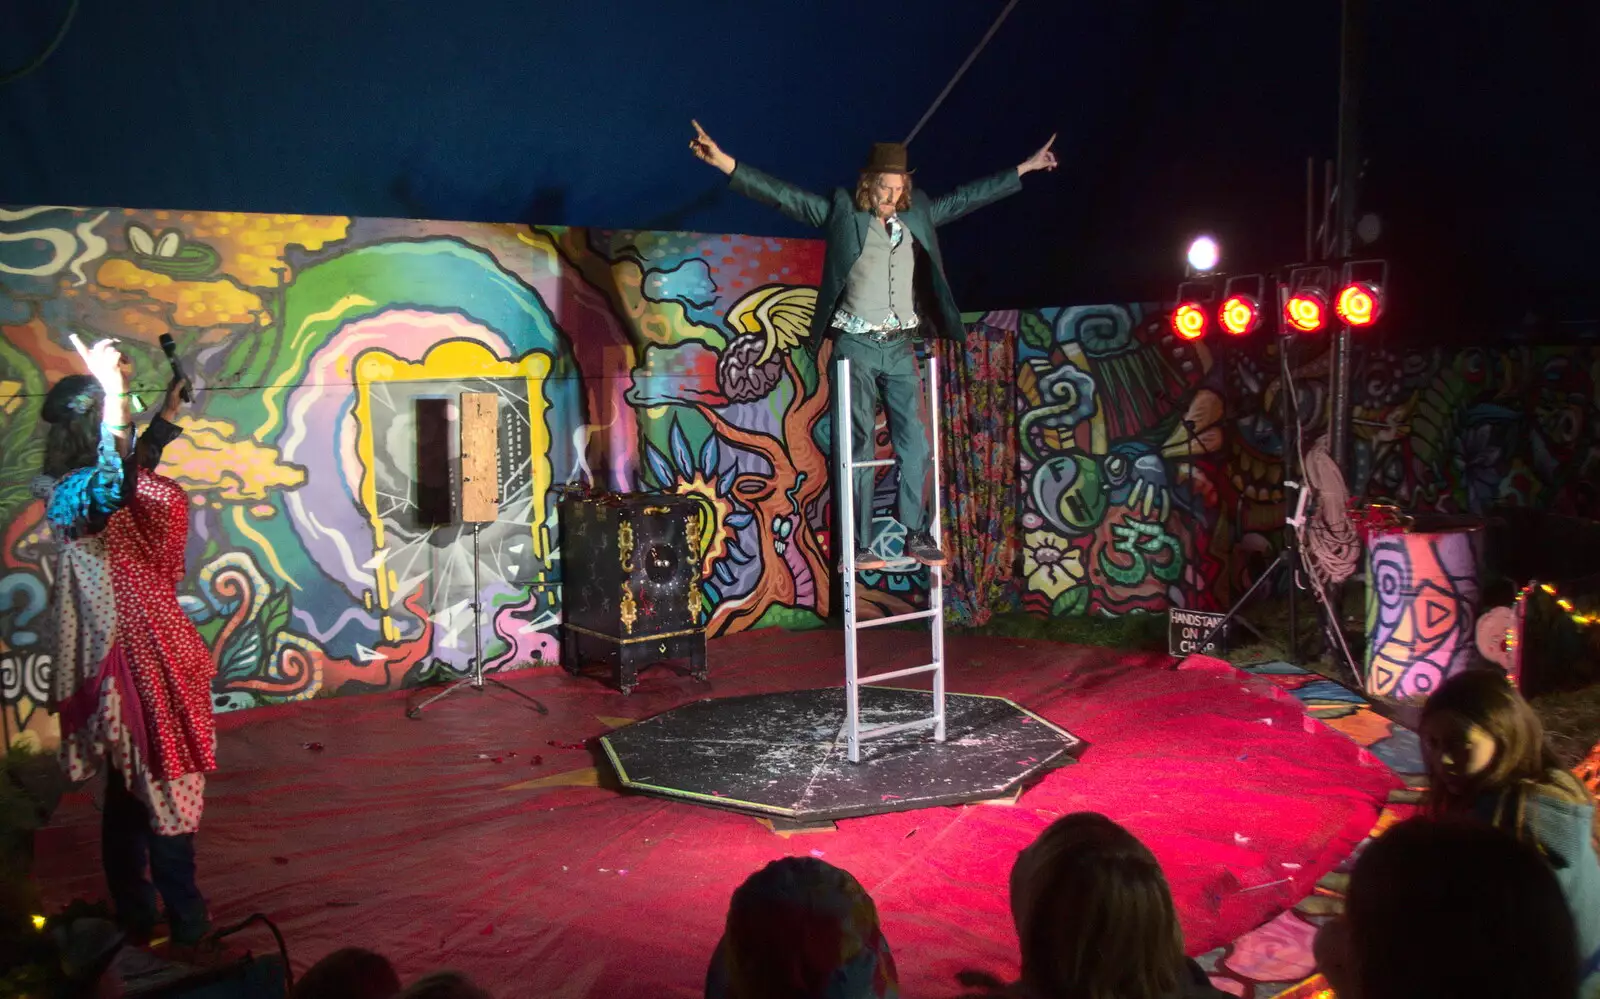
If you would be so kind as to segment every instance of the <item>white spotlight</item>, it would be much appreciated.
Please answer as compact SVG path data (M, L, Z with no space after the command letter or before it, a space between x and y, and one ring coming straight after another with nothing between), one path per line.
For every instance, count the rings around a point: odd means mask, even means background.
M1219 260L1220 253L1218 245L1214 238L1208 235L1203 235L1194 239L1189 246L1187 253L1187 262L1192 271L1202 273L1211 271L1216 267Z

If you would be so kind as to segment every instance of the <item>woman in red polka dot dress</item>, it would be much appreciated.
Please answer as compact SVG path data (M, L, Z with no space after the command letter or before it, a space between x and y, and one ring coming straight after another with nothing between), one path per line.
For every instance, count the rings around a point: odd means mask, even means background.
M35 490L47 498L47 517L61 542L55 582L56 645L51 684L62 733L61 758L72 780L86 780L104 767L107 783L102 832L102 860L118 919L135 940L148 941L157 922L157 894L164 903L174 946L195 946L210 929L205 902L195 883L194 837L202 811L205 773L215 769L215 733L209 692L215 666L207 647L177 602L188 527L188 497L177 483L155 473L162 449L182 432L173 424L187 383L173 382L162 411L141 435L132 431L126 381L129 363L108 340L80 351L92 374L64 377L46 396L42 417L50 424L44 472Z

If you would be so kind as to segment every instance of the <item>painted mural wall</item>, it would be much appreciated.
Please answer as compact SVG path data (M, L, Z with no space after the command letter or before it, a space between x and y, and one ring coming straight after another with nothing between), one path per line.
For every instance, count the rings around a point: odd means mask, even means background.
M1170 334L1159 306L1086 306L1023 312L1019 319L1017 427L1023 559L1022 606L1031 612L1054 615L1087 613L1111 616L1176 606L1210 607L1227 594L1226 574L1241 527L1262 519L1255 507L1282 501L1267 479L1236 487L1228 469L1245 463L1228 449L1224 373L1206 342L1184 342Z
M472 653L473 551L468 527L434 522L419 509L419 445L458 448L451 434L418 425L418 413L452 409L463 391L499 394L501 513L479 536L488 666L556 660L561 568L557 498L568 485L692 495L700 505L705 622L713 636L768 624L800 626L828 616L829 519L827 347L816 358L804 348L821 264L821 243L674 233L628 233L401 220L38 207L0 210L0 662L9 728L46 732L52 542L29 484L41 465L40 402L50 383L79 367L68 337L121 339L135 360L134 391L155 402L169 375L156 341L169 332L191 366L198 393L163 467L193 499L187 574L179 595L219 662L214 701L220 710L403 685L431 673L460 674ZM865 614L903 609L926 589L908 573L876 573Z
M1600 520L1600 347L1516 345L1495 349L1393 351L1369 348L1360 354L1352 391L1356 405L1354 482L1368 495L1385 499L1409 510L1481 514L1500 504Z
M466 526L432 521L419 506L419 437L456 447L417 419L476 390L500 395L501 517L479 535L488 665L513 666L556 658L562 559L555 500L572 484L687 494L699 502L705 623L713 636L760 626L806 626L829 616L830 537L828 348L805 349L823 248L814 241L377 219L37 207L0 209L0 684L8 727L46 732L51 543L29 486L41 463L40 399L53 381L79 366L68 337L123 339L136 360L135 391L154 402L167 379L157 337L170 332L193 368L199 393L163 469L187 488L194 506L182 601L217 656L216 704L221 710L396 686L465 669L472 649L473 552ZM1267 340L1178 342L1155 304L989 313L983 324L1016 336L1017 495L1005 514L1020 541L1014 592L1033 614L1109 614L1221 605L1275 553L1282 512L1279 358ZM1409 508L1476 512L1501 501L1596 516L1598 350L1588 348L1392 353L1364 346L1358 358L1355 485ZM1326 423L1327 344L1301 337L1288 361L1308 440ZM869 573L862 614L900 613L926 599L921 572ZM881 546L897 555L892 472L879 481Z
M1150 304L1023 311L1019 318L1018 429L1023 556L1020 604L1033 614L1121 614L1176 606L1222 609L1277 553L1284 517L1282 392L1289 383L1307 447L1328 429L1330 337L1296 337L1282 359L1271 337L1182 342L1167 330L1163 306ZM1600 347L1515 345L1499 348L1389 350L1375 336L1355 343L1351 492L1414 512L1484 514L1499 504L1600 519Z

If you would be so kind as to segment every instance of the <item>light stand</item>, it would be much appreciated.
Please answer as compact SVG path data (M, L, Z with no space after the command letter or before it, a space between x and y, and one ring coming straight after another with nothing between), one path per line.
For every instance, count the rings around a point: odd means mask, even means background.
M1288 539L1272 563L1257 578L1220 620L1209 629L1199 641L1198 648L1202 650L1236 618L1246 625L1260 637L1260 632L1239 614L1260 588L1285 568L1290 570L1288 633L1290 660L1298 666L1297 610L1296 591L1298 587L1295 577L1302 566L1295 534L1303 523L1308 495L1302 484L1286 479L1283 485L1297 489L1298 498L1295 516L1286 520L1286 526L1289 530Z
M473 550L473 588L474 654L469 675L447 685L441 690L407 709L407 718L418 719L423 709L434 703L467 686L479 692L484 690L486 684L491 684L532 704L541 715L548 715L548 708L535 698L486 674L483 665L481 617L482 612L480 578L480 543L481 523L473 523L472 528Z
M1298 401L1287 354L1291 336L1279 336L1279 353L1281 377L1280 412L1283 428L1284 486L1297 491L1294 515L1286 518L1284 543L1276 558L1220 620L1201 639L1198 646L1203 650L1235 618L1249 626L1239 613L1261 587L1285 568L1289 569L1288 608L1288 654L1291 662L1300 666L1298 631L1298 592L1306 565L1299 538L1306 525L1306 513L1310 496L1303 459L1297 472L1294 460L1302 456ZM1317 578L1308 580L1331 657L1340 658L1359 687L1362 678L1343 636L1340 614Z
M1198 648L1203 650L1236 618L1249 625L1239 614L1260 588L1285 568L1289 570L1290 585L1288 589L1288 640L1290 661L1299 666L1297 581L1304 565L1299 550L1299 530L1303 524L1309 496L1303 483L1291 478L1296 469L1293 460L1299 455L1299 431L1298 406L1287 354L1292 338L1278 328L1281 318L1270 327L1277 331L1280 368L1280 418L1283 429L1282 455L1285 487L1296 489L1297 496L1294 516L1286 518L1284 543L1277 556L1219 621L1208 630L1199 642ZM1259 630L1250 625L1250 631L1261 637ZM1281 316L1281 303L1274 313Z
M495 393L464 393L461 399L461 504L463 521L471 524L473 561L472 596L474 651L469 675L446 685L443 689L407 709L407 718L417 719L426 707L465 687L481 692L487 684L492 684L530 703L542 714L547 715L549 710L537 699L486 674L483 662L480 537L483 524L496 522L499 514L498 419L499 396Z

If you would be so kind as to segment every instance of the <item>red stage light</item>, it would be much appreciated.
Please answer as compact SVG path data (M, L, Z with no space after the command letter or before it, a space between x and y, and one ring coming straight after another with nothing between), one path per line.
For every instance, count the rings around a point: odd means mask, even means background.
M1322 292L1311 288L1303 288L1291 295L1284 307L1284 321L1290 329L1298 332L1313 333L1323 329L1327 320L1327 301Z
M1226 332L1232 335L1241 336L1250 333L1260 324L1260 305L1252 295L1233 295L1225 301L1219 313L1219 323Z
M1194 340L1203 336L1206 330L1206 315L1198 302L1186 301L1178 305L1172 313L1171 325L1175 334L1184 340Z
M1380 312L1380 293L1374 285L1368 282L1358 281L1347 285L1341 290L1336 301L1336 311L1347 326L1354 327L1364 327L1372 325L1377 319Z

